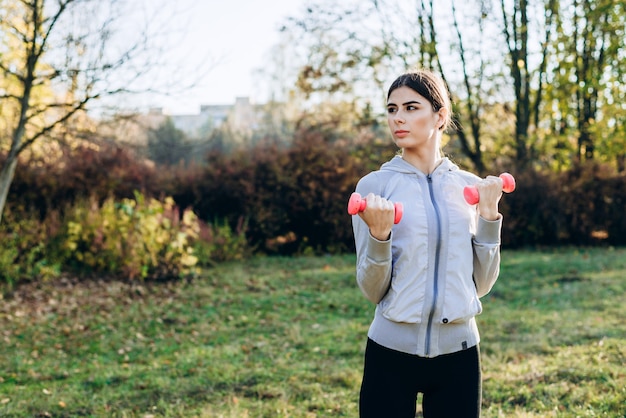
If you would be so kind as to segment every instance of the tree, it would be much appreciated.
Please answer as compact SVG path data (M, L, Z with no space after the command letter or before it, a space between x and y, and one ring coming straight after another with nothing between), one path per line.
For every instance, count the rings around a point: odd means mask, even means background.
M150 130L148 134L148 152L149 158L157 164L172 166L188 160L190 156L190 144L184 132L176 128L171 118L169 116L164 122L155 129Z
M488 76L488 71L495 72L490 46L490 12L486 0L474 0L457 8L454 2L435 2L431 0L419 0L409 4L392 0L371 0L340 9L334 4L321 4L307 9L307 13L299 19L291 18L289 29L298 33L299 47L310 48L300 72L297 85L301 91L308 95L324 93L326 99L345 100L349 94L357 100L365 94L371 100L377 96L382 98L374 109L379 110L384 102L386 84L401 71L417 67L432 69L440 74L452 89L456 127L450 134L453 142L479 172L486 171L482 127L487 107L496 108L492 100L484 100L498 90L493 76ZM452 37L450 27L454 29Z
M576 52L577 58L573 67L576 90L574 107L577 119L578 137L578 159L593 160L597 142L593 135L592 128L598 116L598 110L600 103L600 93L605 87L607 71L618 57L621 43L623 53L623 36L620 42L614 34L624 33L624 5L618 6L611 0L592 1L586 0L574 0L572 7L574 12L572 24L573 32L570 38L569 48Z
M625 79L626 57L626 46L623 35L626 29L626 3L607 0L595 1L571 0L562 3L556 19L554 42L548 46L552 58L549 66L546 93L546 119L543 126L548 126L546 137L557 138L553 159L561 161L561 166L568 167L574 162L596 159L603 161L614 161L619 171L623 171L626 145L623 104L626 97Z
M364 29L374 10L370 4L362 3L358 5L339 6L333 2L322 2L306 8L304 16L289 18L282 30L287 35L298 40L298 48L294 50L294 54L299 54L296 85L298 91L303 97L304 101L311 99L315 102L326 101L335 98L342 100L367 97L371 97L371 90L382 91L385 75L380 73L385 69L380 65L389 55L383 42L365 37Z
M490 0L471 0L466 2L423 0L404 2L393 0L370 0L349 5L319 2L298 19L292 18L289 27L300 50L309 52L300 60L302 64L297 85L307 97L316 97L316 103L359 101L366 94L384 96L384 87L397 72L417 66L433 69L441 74L450 87L458 129L452 133L447 150L458 151L479 173L490 169L485 162L492 161L499 165L510 159L521 170L535 166L566 168L576 157L591 158L599 152L607 154L601 158L614 158L619 168L626 166L623 106L625 94L624 79L626 3L612 0L502 0L492 9ZM374 99L376 112L382 102Z
M0 222L20 155L37 141L54 141L54 135L61 127L87 110L89 104L103 97L132 91L131 86L152 68L155 57L146 31L137 35L124 33L124 43L116 36L123 30L116 26L127 9L123 0L26 0L14 1L4 0L2 4L0 23L0 115L6 124L0 127L0 153L6 154L0 169Z
M543 16L543 22L532 20L533 12L531 6L527 0L516 0L509 2L501 1L503 31L508 51L508 66L510 75L513 80L513 85L515 101L514 107L515 117L515 136L516 161L519 168L525 168L534 157L535 151L530 136L529 130L533 123L538 124L538 114L542 99L548 58L548 45L551 41L551 36L554 22L553 17L557 12L558 4L557 0L547 0L542 3L544 13L536 15ZM537 68L531 68L531 58L532 54L537 54L539 58ZM531 31L539 36L535 39L528 35ZM534 52L532 47L533 43L540 47ZM512 10L508 11L508 2ZM537 24L537 29L533 28L533 24Z
M455 121L460 120L456 113L465 114L465 119L469 125L473 142L468 136L462 124L457 122L456 136L458 137L464 152L472 162L478 172L485 172L486 168L484 163L481 142L481 134L482 122L481 115L483 108L483 94L481 90L485 72L485 59L480 48L470 55L478 61L478 66L473 72L469 65L470 57L468 57L467 46L459 22L456 6L451 2L453 23L458 43L457 48L460 60L463 83L462 84L465 90L465 100L460 101L455 112ZM479 15L476 21L478 32L474 37L478 37L479 41L483 40L485 35L484 24L487 14L485 3L481 1Z

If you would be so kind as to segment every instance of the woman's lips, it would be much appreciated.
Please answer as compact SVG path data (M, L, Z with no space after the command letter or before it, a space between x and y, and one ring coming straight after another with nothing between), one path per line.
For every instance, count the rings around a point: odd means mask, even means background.
M396 130L394 133L396 137L398 137L402 138L408 135L409 133L409 131L401 130Z

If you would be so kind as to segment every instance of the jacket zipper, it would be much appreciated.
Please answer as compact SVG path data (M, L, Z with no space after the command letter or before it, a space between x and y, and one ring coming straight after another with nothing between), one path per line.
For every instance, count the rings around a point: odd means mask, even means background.
M428 320L426 334L426 341L425 354L428 358L430 354L431 335L432 326L438 295L439 260L440 259L441 241L441 221L439 209L434 196L434 192L432 178L431 174L427 174L427 179L431 201L435 212L437 224L437 235L435 255L434 275L433 282L433 298Z

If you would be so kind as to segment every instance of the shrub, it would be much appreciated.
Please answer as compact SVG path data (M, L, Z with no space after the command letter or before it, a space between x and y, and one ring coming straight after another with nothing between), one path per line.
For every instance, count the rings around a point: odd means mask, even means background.
M0 282L5 284L10 289L19 282L38 279L39 278L46 279L59 276L62 262L54 250L54 244L57 239L60 226L57 213L50 213L45 222L41 222L37 215L26 213L18 217L10 209L6 209L3 215L3 220L0 226L0 270Z
M626 245L626 219L623 214L626 209L626 175L617 173L606 165L594 162L575 165L571 170L559 174L530 171L516 174L517 188L513 193L502 198L501 211L505 217L503 225L503 244L508 247L570 245Z
M7 210L0 228L0 281L4 290L10 290L20 282L52 278L64 272L72 272L84 277L94 274L132 280L163 280L193 276L199 267L208 267L223 261L244 259L252 253L245 235L247 224L242 217L234 230L225 222L204 223L189 209L183 211L181 215L172 198L167 198L163 201L147 199L137 191L134 199L107 199L100 205L96 198L80 201L66 210L62 218L58 212L50 212L44 221L39 221L39 214Z
M577 245L589 245L603 243L614 245L626 245L626 222L623 214L626 209L626 175L617 173L608 165L595 162L588 162L584 164L576 165L573 169L563 174L558 180L561 213L569 227L566 239L567 243Z
M216 151L208 155L206 166L164 173L162 184L169 184L167 192L183 207L193 207L203 220L212 223L219 219L235 230L242 217L247 220L247 238L250 246L263 253L278 254L340 252L353 250L353 241L350 218L346 212L347 201L360 176L366 173L372 164L371 160L380 147L369 149L363 147L359 148L357 157L353 157L349 146L334 142L322 133L313 131L302 131L290 146L276 143L259 143L252 149L237 151L227 156Z
M313 254L350 252L354 250L350 218L346 212L347 199L361 177L391 158L397 151L393 142L359 135L353 140L338 139L333 133L315 127L299 130L291 142L266 140L228 154L214 150L206 156L205 163L171 167L154 170L123 148L103 144L98 147L80 146L59 161L19 166L8 204L17 212L19 207L33 208L33 221L20 220L21 224L3 230L2 277L46 273L64 263L62 257L49 254L54 236L41 237L42 226L26 225L51 214L81 226L73 232L86 254L60 253L78 267L104 271L110 268L133 277L160 276L153 249L142 249L136 230L150 217L158 226L154 232L165 228L149 210L129 203L138 189L147 200L171 195L173 201L161 216L175 229L176 216L165 212L196 213L194 225L201 237L186 234L187 244L204 265L245 257L254 252L286 255L300 253ZM506 247L553 245L626 245L626 176L602 164L588 161L560 174L530 170L516 173L517 191L503 197L500 208L505 217L501 239ZM131 249L149 261L120 260L109 253L118 250L113 244ZM64 207L72 207L73 202L80 202L70 211L74 219L63 214ZM30 258L30 266L13 263ZM30 243L17 243L22 235ZM129 231L115 232L117 226Z
M500 211L504 217L502 235L502 242L505 247L518 247L538 245L557 245L567 233L568 227L564 218L558 215L562 212L559 207L561 203L559 196L562 190L558 187L558 180L554 174L531 171L515 173L516 183L516 189L513 193L504 195L500 202Z
M64 244L69 265L79 270L124 276L129 279L152 279L175 278L194 274L198 259L194 254L192 242L197 236L199 231L198 219L191 210L185 210L181 218L172 198L168 198L161 202L155 199L145 199L141 193L135 192L135 199L124 199L118 202L109 197L101 207L93 200L75 205L68 214L66 236Z
M118 198L132 198L134 191L138 190L151 197L158 194L153 168L134 156L130 149L109 143L102 142L97 144L82 144L58 157L39 160L26 161L20 160L9 192L8 201L12 206L30 208L38 213L41 219L45 218L49 211L59 210L71 206L76 202L94 197L101 203L110 196Z
M195 253L198 258L198 265L205 267L214 266L216 263L235 260L243 260L252 254L252 249L248 244L246 233L247 223L241 217L235 229L233 229L226 221L216 222L209 224L201 222L198 237L194 242L193 246Z

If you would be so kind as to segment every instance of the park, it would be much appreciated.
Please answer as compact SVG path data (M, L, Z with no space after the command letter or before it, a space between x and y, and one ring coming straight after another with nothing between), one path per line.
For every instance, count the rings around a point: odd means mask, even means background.
M334 4L320 0L283 20L278 31L285 41L265 66L272 97L239 113L227 106L209 107L220 112L219 121L206 112L192 133L163 113L150 125L151 110L125 107L136 94L194 90L193 73L167 86L150 85L151 73L167 55L159 55L147 31L134 38L123 27L135 4L81 1L0 0L0 375L0 417L357 417L367 335L377 305L363 295L357 282L358 249L353 223L374 206L355 190L360 179L415 146L399 146L412 139L407 130L397 134L388 128L414 109L389 107L387 89L396 75L413 68L428 68L439 74L450 92L450 125L440 133L445 160L476 176L473 184L445 189L446 197L464 210L481 207L482 178L499 184L500 266L496 283L481 299L482 311L475 316L480 332L482 418L626 417L626 159L626 7L620 1L521 2L484 2L421 1L410 7L394 0ZM415 219L416 202L408 198L391 206L394 234ZM425 417L420 393L415 417Z

